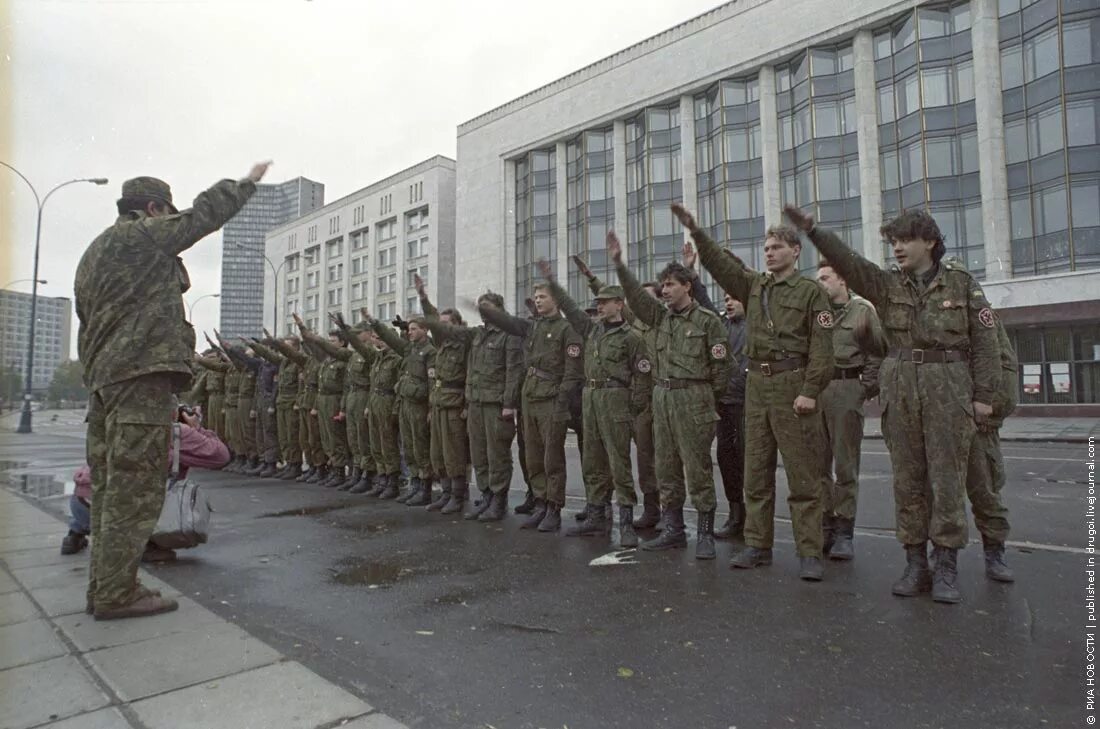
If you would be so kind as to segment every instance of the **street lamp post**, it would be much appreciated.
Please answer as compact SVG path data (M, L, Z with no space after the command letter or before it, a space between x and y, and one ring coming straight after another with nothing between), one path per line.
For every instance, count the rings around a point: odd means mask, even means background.
M60 184L48 191L44 197L40 199L37 191L27 177L14 167L0 160L0 165L9 169L22 179L31 190L36 200L37 212L33 272L33 279L28 347L24 398L20 421L16 433L32 433L32 417L31 404L33 385L33 369L36 320L37 289L39 280L40 239L44 206L52 194L62 188L69 185L84 182L100 185L107 185L108 178L77 178Z
M286 259L276 268L268 256L260 250L238 243L234 242L235 246L244 250L252 252L259 252L272 270L273 276L273 330L278 336L278 313L279 309L278 298L278 276L283 267L286 263Z
M188 305L188 319L189 321L193 320L193 310L196 305L201 301L206 298L219 298L221 294L219 293L213 293L211 294L207 294L200 297L193 302Z
M5 290L14 285L20 283L21 283L33 280L29 278L19 279L11 281L6 284L1 288ZM38 279L37 283L45 285L49 281L42 279Z

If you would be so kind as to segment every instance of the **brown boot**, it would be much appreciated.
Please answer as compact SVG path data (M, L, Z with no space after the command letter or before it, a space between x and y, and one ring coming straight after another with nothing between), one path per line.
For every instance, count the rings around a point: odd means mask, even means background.
M141 561L145 563L159 563L172 562L176 560L177 556L175 551L170 549L165 549L149 544L146 548L142 555Z
M114 608L102 609L97 608L94 613L94 619L98 621L150 616L170 612L178 609L178 603L173 600L150 594L140 597L129 604Z

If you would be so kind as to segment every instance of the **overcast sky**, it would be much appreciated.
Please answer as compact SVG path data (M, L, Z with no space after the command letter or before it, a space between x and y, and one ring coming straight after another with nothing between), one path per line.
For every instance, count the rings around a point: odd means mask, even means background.
M0 0L0 53L11 74L15 98L0 100L0 113L12 114L13 145L0 159L20 169L43 194L56 184L77 177L109 177L109 186L73 185L52 196L43 220L41 273L43 296L71 296L75 268L86 245L114 219L121 181L139 175L155 175L168 181L180 209L216 179L244 176L254 161L270 158L276 162L265 181L276 182L302 175L326 184L326 200L332 201L432 155L456 156L456 125L719 4L714 0L559 0L537 3L491 0ZM5 281L31 277L35 213L32 195L8 170L0 170L0 246L13 252ZM188 301L220 289L221 234L214 234L183 255L193 282ZM206 299L194 309L194 322L200 331L217 325L218 300ZM12 287L29 292L29 282Z

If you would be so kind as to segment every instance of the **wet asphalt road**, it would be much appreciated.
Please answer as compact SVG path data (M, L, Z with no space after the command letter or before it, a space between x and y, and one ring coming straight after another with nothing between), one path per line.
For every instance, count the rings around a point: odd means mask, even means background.
M729 571L730 544L720 544L717 562L696 562L688 551L637 555L627 564L590 567L589 562L613 550L605 541L520 532L516 516L496 526L471 523L402 506L300 485L208 472L193 473L210 491L217 513L212 541L155 572L189 596L413 727L741 727L1060 727L1084 724L1084 554L1056 549L1084 544L1084 445L1005 444L1015 539L1037 545L1008 552L1019 582L1006 586L985 581L979 547L971 547L959 558L964 604L942 607L925 598L901 600L888 592L903 566L903 555L888 527L893 521L888 460L881 440L865 444L856 562L828 564L825 583L800 582L788 524L778 523L775 565L749 573ZM82 457L82 443L74 438L0 436L0 457L35 473L63 474ZM570 448L570 494L581 494L578 453ZM40 499L45 508L60 510L63 497ZM60 487L30 484L44 494ZM517 473L513 503L522 496ZM569 514L582 502L571 498Z

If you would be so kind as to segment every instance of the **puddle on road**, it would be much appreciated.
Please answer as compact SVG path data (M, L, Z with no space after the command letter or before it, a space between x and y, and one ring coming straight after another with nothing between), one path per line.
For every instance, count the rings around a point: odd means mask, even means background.
M345 509L350 508L354 506L361 505L361 502L344 502L346 503L318 505L298 507L276 512L262 514L257 518L277 518L293 516L309 516L323 514Z
M336 568L331 568L333 572L332 581L339 584L357 586L366 586L375 585L381 587L391 586L414 573L413 569L391 561L350 559L343 562Z
M10 490L40 500L65 496L73 493L76 484L72 481L60 479L51 473L19 473L31 465L28 461L0 460L0 475L7 484Z

